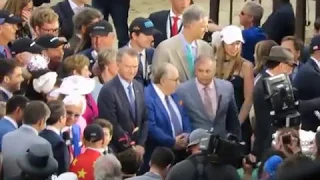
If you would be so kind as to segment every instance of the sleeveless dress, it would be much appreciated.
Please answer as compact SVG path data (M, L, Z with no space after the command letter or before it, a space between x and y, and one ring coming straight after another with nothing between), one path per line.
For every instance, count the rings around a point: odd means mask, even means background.
M243 62L242 62L239 73L231 75L228 79L233 85L234 89L234 95L238 110L239 113L245 99L244 96L244 80L240 75L240 73L242 68ZM250 153L251 149L251 142L252 130L249 118L249 115L246 120L241 124L242 140L243 141L247 144L246 145L245 154Z

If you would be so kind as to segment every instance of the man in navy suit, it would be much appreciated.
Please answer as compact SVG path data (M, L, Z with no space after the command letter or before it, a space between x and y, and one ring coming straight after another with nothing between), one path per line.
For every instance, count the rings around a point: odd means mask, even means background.
M154 48L151 48L151 45L154 39L154 37L153 36L160 33L154 26L152 22L148 19L140 17L134 19L130 25L129 30L130 36L130 40L128 44L128 47L135 49L138 53L139 64L138 69L137 75L135 77L136 80L140 82L146 87L149 83L149 78L153 55L154 53Z
M145 106L143 87L143 85L134 79L138 70L138 53L133 49L128 47L124 47L119 49L116 60L119 68L118 75L104 85L101 90L98 99L99 117L109 120L112 124L114 129L112 140L110 144L114 148L115 152L120 152L133 145L139 157L142 158L144 153L144 147L147 137L148 129L147 112Z
M58 163L58 170L57 174L59 175L69 170L70 158L68 150L65 142L60 135L60 130L61 132L62 128L66 126L66 109L61 101L55 100L57 101L52 101L47 104L51 112L50 116L46 122L47 126L45 130L44 130L38 135L40 136L47 140L51 145L54 158L55 158Z
M0 121L0 150L2 145L2 140L3 136L9 132L16 130L21 123L22 125L23 115L23 111L29 101L29 99L23 96L17 95L9 99L9 100L6 104L6 116L3 117Z
M148 171L150 158L153 151L156 147L161 146L168 147L174 150L176 158L175 157L175 162L179 162L188 156L185 154L188 141L188 135L191 131L191 126L190 121L182 102L174 92L175 92L179 83L179 73L176 67L169 63L165 63L157 69L154 70L152 77L152 83L145 88L145 96L148 113L148 121L149 127L146 153L144 157L144 166L143 170Z
M310 46L311 57L310 58L299 70L294 80L294 85L298 92L298 98L301 100L309 100L320 97L320 35L315 35L311 41ZM318 126L320 125L320 121L319 120L314 113L310 112L308 113L301 113L302 127L302 129L316 131Z

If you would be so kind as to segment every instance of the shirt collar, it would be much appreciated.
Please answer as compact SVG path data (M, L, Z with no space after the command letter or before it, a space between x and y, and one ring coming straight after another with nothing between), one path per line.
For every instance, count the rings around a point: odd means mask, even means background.
M8 116L4 116L4 118L14 125L15 128L18 128L18 125L16 121L10 117Z
M24 125L20 126L31 130L32 130L37 136L39 132L33 127L30 125L22 124Z
M196 40L195 42L194 40L191 44L187 41L182 33L180 33L180 35L182 39L184 44L187 45L191 45L192 48L197 48Z
M274 76L267 68L266 73L269 74L270 76Z
M199 82L197 78L195 80L198 88L202 90L205 88L209 88L210 90L214 89L215 85L213 79L211 82L208 86L205 86Z
M12 93L6 89L4 87L0 86L0 90L1 90L9 97L7 98L11 98L13 95L13 93Z
M0 53L5 53L4 50L5 52L5 47L0 45Z
M87 149L92 150L98 152L102 154L106 151L105 150L104 148L97 148L87 147Z
M118 74L119 79L122 85L126 90L130 84L131 85L132 85L132 81L131 83L129 83L126 81Z
M311 56L310 58L313 60L314 60L320 70L320 62L318 60Z
M79 6L72 1L73 0L68 0L68 1L70 5L72 10L74 10L78 8L83 8L84 6L84 4Z
M60 135L60 130L57 128L53 126L47 126L46 129L49 130L53 131L54 132L59 135Z
M172 9L171 8L169 13L171 18L176 17L180 18L178 19L181 20L182 20L182 15L176 16L177 15L173 13Z
M143 56L145 55L145 51L146 51L144 48L141 52L137 52ZM131 43L131 41L129 41L128 46L130 48L132 48Z
M161 100L164 100L165 98L165 96L162 91L158 88L156 84L152 83L153 86L157 94Z

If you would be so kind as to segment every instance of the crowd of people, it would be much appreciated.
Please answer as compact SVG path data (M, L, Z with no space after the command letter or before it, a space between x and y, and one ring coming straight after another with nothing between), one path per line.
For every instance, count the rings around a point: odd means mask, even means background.
M130 8L130 0L93 0L90 6L86 0L64 0L51 7L43 4L51 1L29 0L6 0L0 12L0 144L1 158L0 178L6 180L16 179L33 180L57 179L62 180L165 180L229 179L234 180L272 180L317 179L320 166L317 161L320 157L320 132L318 132L320 113L320 17L314 23L314 36L307 46L295 36L295 16L290 0L281 0L281 5L261 24L264 8L254 0L246 2L239 15L241 27L231 25L223 27L209 20L207 13L198 5L190 0L169 0L172 8L151 13L149 17L138 17L128 24L128 12ZM272 126L271 106L265 97L264 79L281 74L288 74L294 88L301 122L299 126L280 128ZM223 163L211 160L213 155L203 151L203 141L213 136L222 138L233 137L244 145L243 154L235 163ZM108 22L109 14L113 19L114 26Z

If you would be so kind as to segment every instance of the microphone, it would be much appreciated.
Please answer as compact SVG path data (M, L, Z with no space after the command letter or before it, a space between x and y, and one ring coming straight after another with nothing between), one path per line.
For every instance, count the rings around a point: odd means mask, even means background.
M66 144L68 146L72 145L71 142L70 132L66 131L62 133L62 137Z

